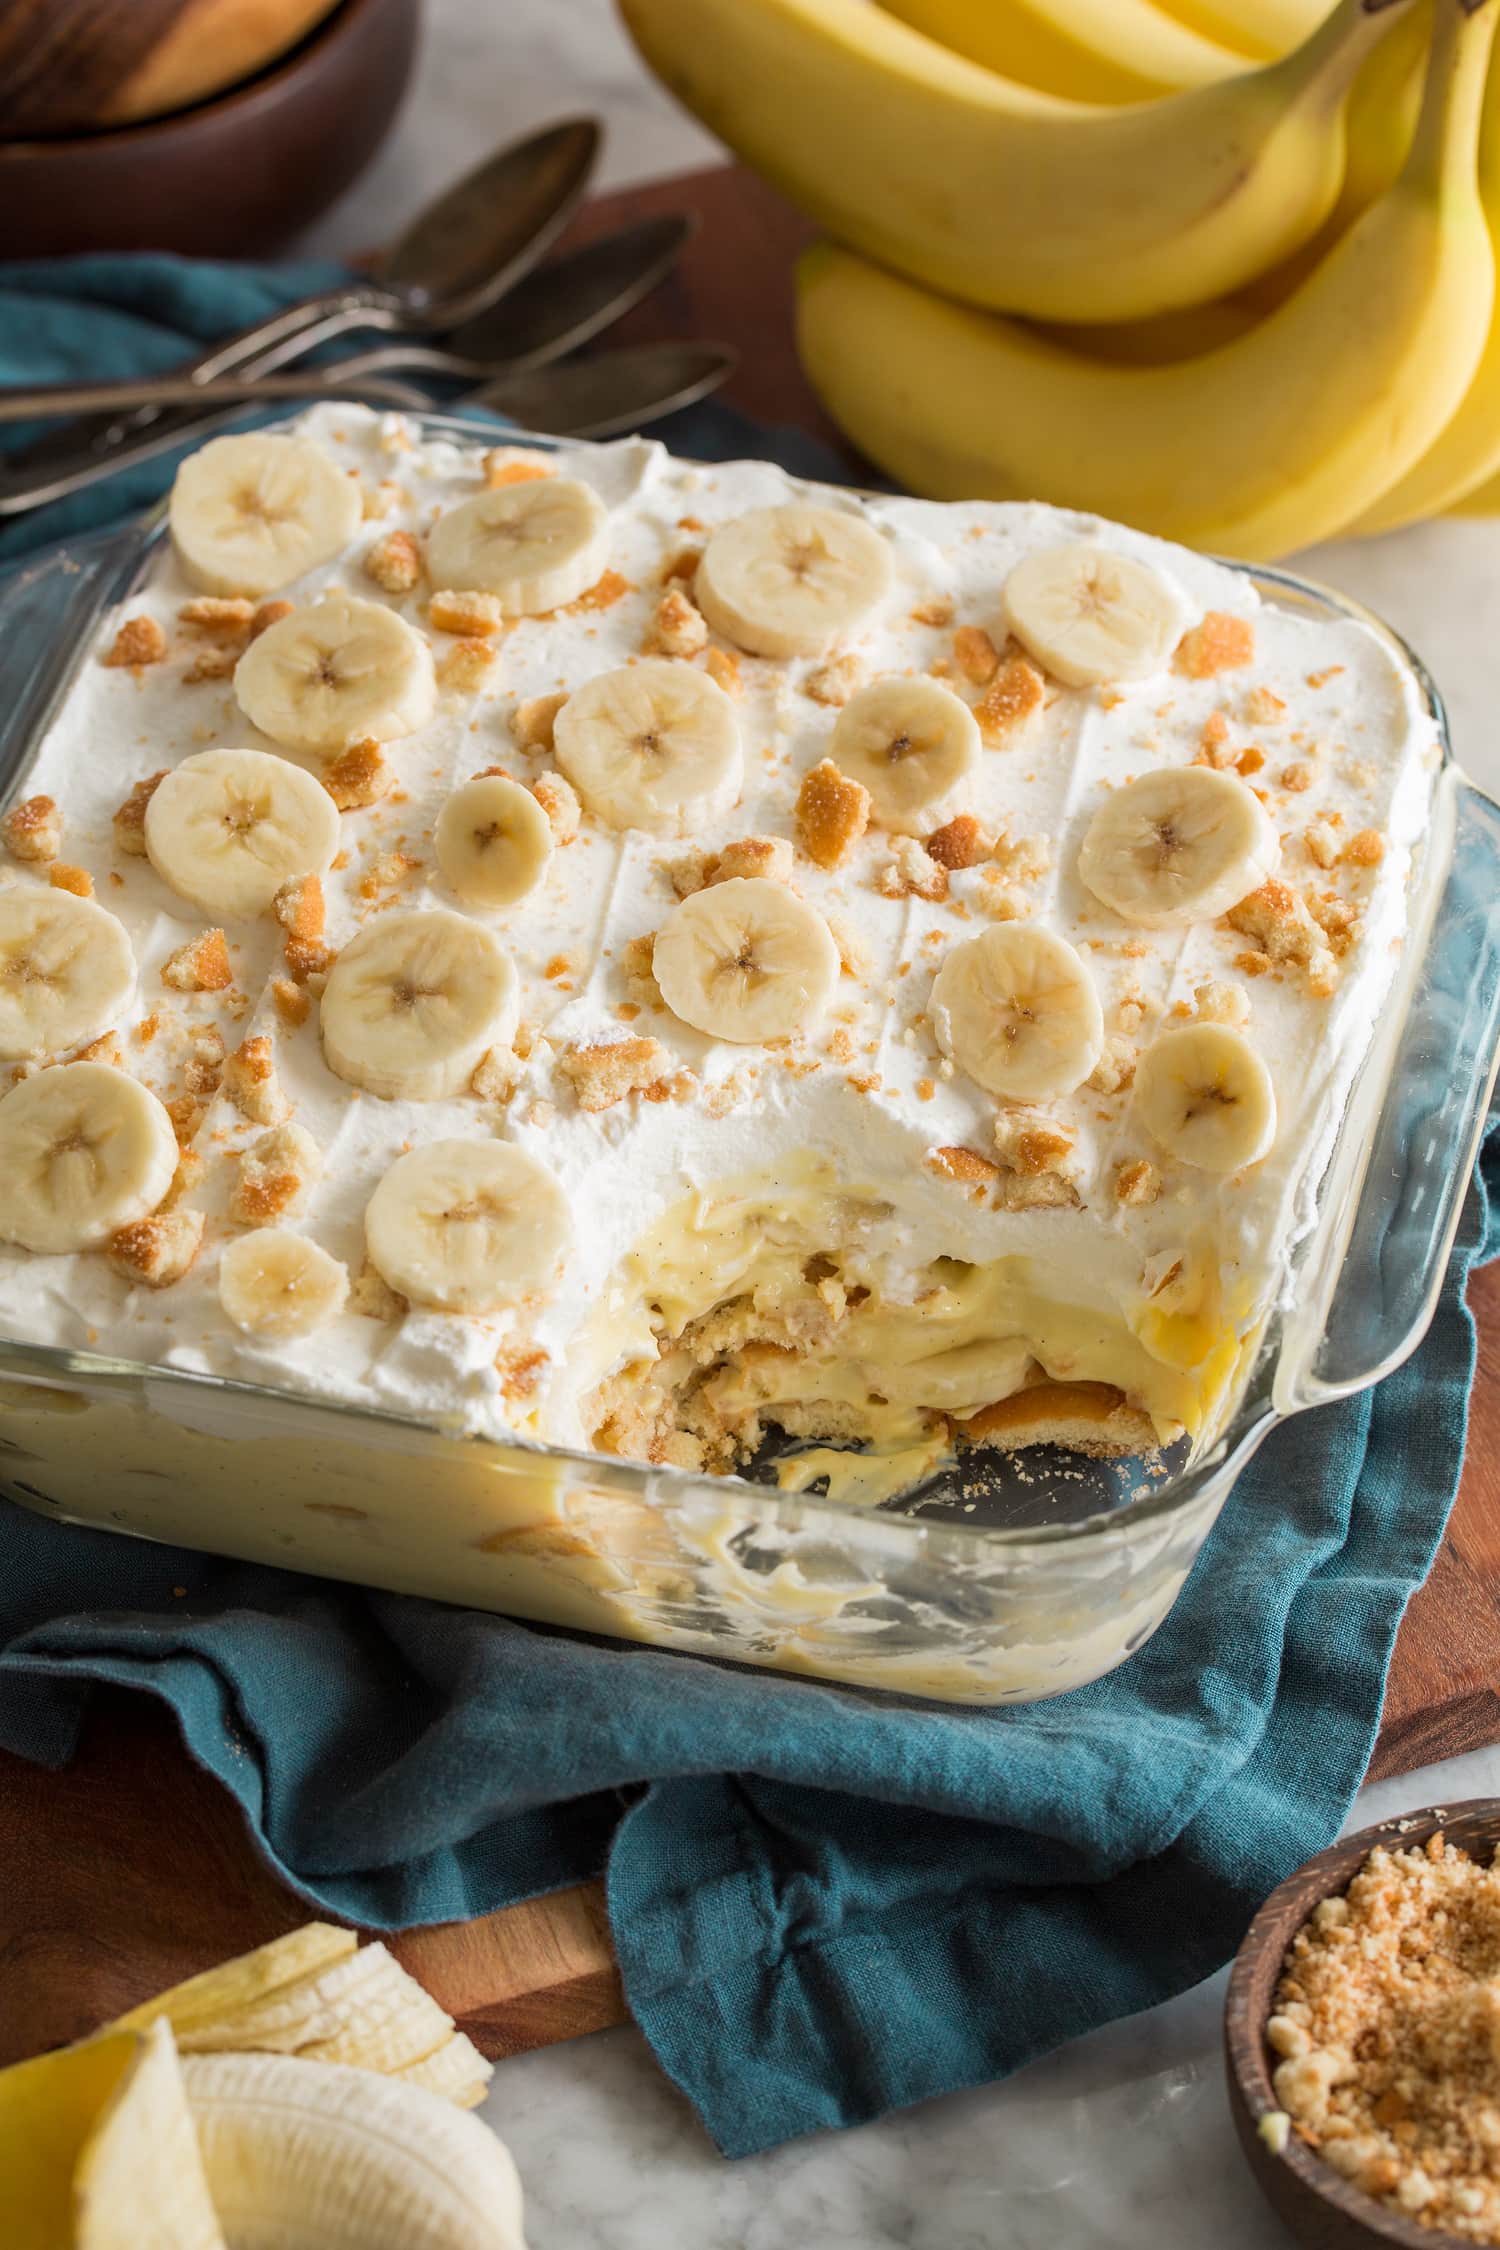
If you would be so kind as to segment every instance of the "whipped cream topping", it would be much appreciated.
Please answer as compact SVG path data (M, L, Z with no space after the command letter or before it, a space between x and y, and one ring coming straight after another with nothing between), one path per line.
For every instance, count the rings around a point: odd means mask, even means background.
M130 1068L164 1097L181 1096L193 1030L217 1023L229 1044L265 1032L296 1121L322 1149L323 1173L296 1225L357 1273L368 1199L397 1155L428 1140L501 1134L548 1166L568 1199L573 1242L557 1285L540 1300L490 1318L411 1311L391 1322L347 1310L308 1339L278 1345L237 1331L220 1307L215 1278L238 1156L260 1133L222 1093L209 1101L195 1143L206 1164L191 1199L210 1215L203 1251L185 1279L161 1292L130 1284L97 1253L48 1258L0 1247L0 1332L500 1432L587 1443L579 1398L625 1354L651 1349L649 1313L616 1279L629 1255L682 1199L816 1155L861 1198L860 1261L892 1302L915 1298L933 1259L1029 1258L1069 1303L1136 1329L1162 1278L1211 1247L1230 1329L1248 1339L1286 1294L1291 1253L1314 1219L1317 1185L1396 968L1439 747L1412 678L1371 630L1262 603L1250 579L1183 549L1049 507L867 499L802 484L763 462L694 467L635 440L547 457L595 490L610 512L609 579L569 610L509 624L481 688L444 687L431 722L386 750L399 778L393 797L344 817L341 861L324 880L333 948L385 905L457 907L435 864L433 827L452 788L492 764L527 782L555 768L548 752L518 748L508 724L519 701L565 691L642 653L669 562L743 511L799 497L858 512L891 544L893 595L845 646L863 674L939 671L975 701L954 656L955 629L976 626L1004 645L1000 590L1016 561L1041 547L1084 538L1148 562L1177 588L1185 624L1222 612L1254 628L1250 661L1200 678L1174 670L1105 690L1056 688L1029 726L985 748L967 802L986 830L1022 847L1015 876L994 861L952 874L945 902L878 890L892 841L872 829L836 871L796 857L795 886L836 927L847 966L826 1019L784 1050L719 1043L639 1001L626 955L676 904L672 863L748 835L792 838L799 776L827 754L836 711L806 692L821 660L738 657L744 793L712 830L679 842L584 821L530 896L483 918L513 955L531 1047L510 1100L388 1101L357 1092L325 1067L315 1006L296 1028L272 1004L283 933L269 920L226 924L234 983L226 993L187 996L162 985L161 964L206 921L140 860L113 849L110 816L141 777L218 744L283 751L248 724L228 679L187 681L195 644L176 620L192 591L164 546L145 588L105 624L18 794L50 793L64 814L63 858L90 871L98 900L125 923L140 969L137 997L120 1030ZM940 1054L927 1016L933 973L951 942L989 926L998 887L1083 953L1111 1031L1125 1023L1131 1049L1196 1012L1205 983L1244 992L1244 1032L1271 1069L1279 1120L1269 1156L1225 1178L1165 1160L1134 1116L1129 1091L1084 1086L1044 1110L1072 1139L1078 1206L1014 1211L929 1163L939 1147L994 1153L997 1103ZM1298 966L1255 966L1251 940L1215 921L1162 931L1129 927L1083 889L1075 868L1082 835L1109 785L1199 757L1206 739L1237 749L1283 840L1281 876L1309 896L1337 892L1358 916L1332 992L1315 993ZM298 424L359 482L372 518L343 554L285 591L300 603L334 587L393 603L442 655L451 640L428 625L425 589L382 596L360 567L365 546L398 525L421 535L444 509L484 488L481 447L420 439L413 425L346 405L317 408ZM569 1047L647 1034L666 1049L677 1098L583 1111L557 1061ZM159 619L173 651L137 673L102 665L122 615ZM1305 842L1315 824L1335 838L1379 837L1379 860L1322 869ZM508 1400L503 1360L514 1345L549 1355L537 1395ZM1115 1173L1138 1158L1158 1167L1162 1192L1139 1205L1116 1199ZM14 868L12 883L45 882L45 869Z

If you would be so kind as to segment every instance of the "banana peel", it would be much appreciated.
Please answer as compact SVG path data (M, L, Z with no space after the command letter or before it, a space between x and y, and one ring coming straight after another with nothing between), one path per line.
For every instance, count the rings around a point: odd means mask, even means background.
M169 2026L149 2031L117 2030L17 2065L0 2074L0 2209L7 2217L6 2250L160 2250L225 2250L208 2193Z
M492 2068L431 1996L379 1942L359 1946L354 1933L316 1922L172 1988L117 2019L108 2029L141 2029L165 2017L183 2053L262 2051L401 2076L470 2108L484 2098Z
M0 2209L8 2221L3 2250L225 2250L225 2234L279 2250L380 2250L419 2238L437 2250L522 2250L519 2191L509 2156L491 2133L458 2114L484 2100L492 2068L423 1987L378 1943L360 1946L354 1933L316 1922L155 1995L84 2042L0 2071Z
M163 2020L135 2038L135 2053L88 2135L73 2172L73 2250L227 2250L202 2165L195 2127L169 2025Z
M359 1941L353 1931L314 1921L165 1990L113 2020L109 2030L145 2029L163 2015L169 2018L179 2039L195 2024L221 2018L237 2009L252 2006L269 1994L354 1954Z

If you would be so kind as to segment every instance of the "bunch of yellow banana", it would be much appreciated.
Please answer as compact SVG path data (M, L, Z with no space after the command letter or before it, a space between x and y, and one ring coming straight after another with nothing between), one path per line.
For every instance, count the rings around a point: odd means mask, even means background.
M390 2250L524 2250L519 2184L504 2145L463 2110L483 2098L490 2067L425 1991L377 1944L359 1947L352 1932L313 1923L157 1996L85 2041L0 2071L0 2200L6 2250Z
M1500 67L1489 77L1499 0L882 0L619 0L628 29L659 76L708 126L829 231L797 273L799 348L814 387L860 450L908 488L937 498L1035 498L1116 517L1192 544L1263 560L1336 533L1381 530L1448 507L1500 508Z

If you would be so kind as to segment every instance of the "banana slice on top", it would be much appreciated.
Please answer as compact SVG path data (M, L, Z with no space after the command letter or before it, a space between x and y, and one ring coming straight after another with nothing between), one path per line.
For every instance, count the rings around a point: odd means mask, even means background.
M330 1069L347 1082L385 1099L435 1100L462 1093L487 1049L511 1044L518 1018L518 979L509 955L485 926L461 914L438 908L386 911L370 922L338 953L320 1001L323 1052Z
M0 1102L0 1237L38 1253L66 1253L98 1246L118 1229L153 1213L170 1189L180 1156L171 1118L158 1098L122 1069L101 1063L78 1062L41 1071L16 1085Z
M409 1151L393 1163L371 1197L365 1217L369 1258L388 1285L417 1304L453 1313L488 1313L546 1287L553 1278L571 1232L567 1201L554 1175L526 1153L505 1142L448 1139Z
M169 505L170 530L177 557L193 583L212 594L260 596L274 592L336 556L360 528L362 503L358 479L339 467L320 447L306 439L252 432L213 439L183 462L176 473Z
M128 936L117 919L100 906L65 891L20 888L0 896L0 1059L13 1060L56 1053L91 1040L115 1021L129 1002L135 986L135 964Z
M1280 857L1279 835L1260 801L1237 775L1209 767L1191 766L1150 772L1110 792L1090 824L1079 853L1078 874L1091 892L1127 921L1142 927L1164 928L1216 917L1258 888L1274 872Z
M1206 1022L1164 1032L1139 1056L1134 1085L1134 1105L1153 1138L1171 1155L1202 1170L1228 1174L1265 1156L1274 1142L1277 1117L1274 1088L1264 1060L1244 1036L1224 1025Z
M144 825L145 851L157 873L177 893L214 916L241 920L269 911L277 889L292 878L326 872L339 848L339 813L327 791L306 771L269 752L225 747L188 756L157 785L147 806Z
M829 751L839 770L868 789L874 818L888 830L910 832L930 826L939 807L955 797L979 761L981 745L978 725L969 706L943 684L929 678L892 676L871 681L842 708L833 730Z
M730 879L689 896L672 911L655 938L652 969L667 1005L684 1022L711 1037L737 1043L760 1043L802 1032L824 1012L841 974L838 950L825 919L785 885L760 877Z
M894 577L890 551L883 538L857 514L798 502L752 510L723 525L710 536L695 577L695 597L710 627L751 654L774 658L818 655L859 624L888 597Z
M1088 1077L1098 1062L1103 1042L1103 1017L1098 995L1084 961L1071 945L1053 933L1027 922L1000 924L949 948L931 988L931 1020L940 1045L976 1084L1008 1101L1029 1102L1070 1093Z
M436 700L435 663L428 643L390 607L338 591L275 622L253 640L235 669L234 688L242 711L272 740L304 753L334 753L368 737L382 742L414 733L430 719Z
M496 596L510 615L539 615L577 599L599 580L609 560L609 514L598 494L580 480L545 477L487 490L443 512L428 539L428 574L435 588L486 591Z
M673 836L688 834L732 808L740 792L743 767L738 721L731 699L714 681L688 663L667 659L648 659L594 676L569 696L554 720L555 757L590 811L613 827Z
M551 824L538 801L526 787L503 775L479 775L456 789L445 802L437 820L434 838L436 855L442 875L459 897L476 906L503 907L521 899L544 879L555 846Z
M232 1323L247 1334L278 1340L307 1337L342 1311L348 1292L347 1268L314 1242L288 1229L260 1228L227 1244L219 1259L218 1286L222 1308Z
M1151 566L1093 543L1075 542L1038 550L1013 567L1004 585L1002 601L1008 627L1051 676L1073 687L1146 678L1164 669L1188 620L1176 587Z

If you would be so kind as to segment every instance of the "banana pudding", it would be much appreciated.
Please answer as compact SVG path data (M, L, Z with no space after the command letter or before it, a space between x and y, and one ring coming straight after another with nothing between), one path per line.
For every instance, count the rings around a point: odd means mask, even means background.
M0 828L0 1061L0 1326L11 1336L690 1471L774 1465L783 1484L880 1499L910 1491L957 1452L1050 1443L1126 1457L1216 1437L1287 1294L1341 1121L1394 981L1439 749L1413 678L1371 629L1262 603L1244 575L1121 528L1043 508L857 499L753 462L698 468L639 441L550 452L420 437L404 420L338 405L283 433L213 440L178 472L167 546L90 653Z

